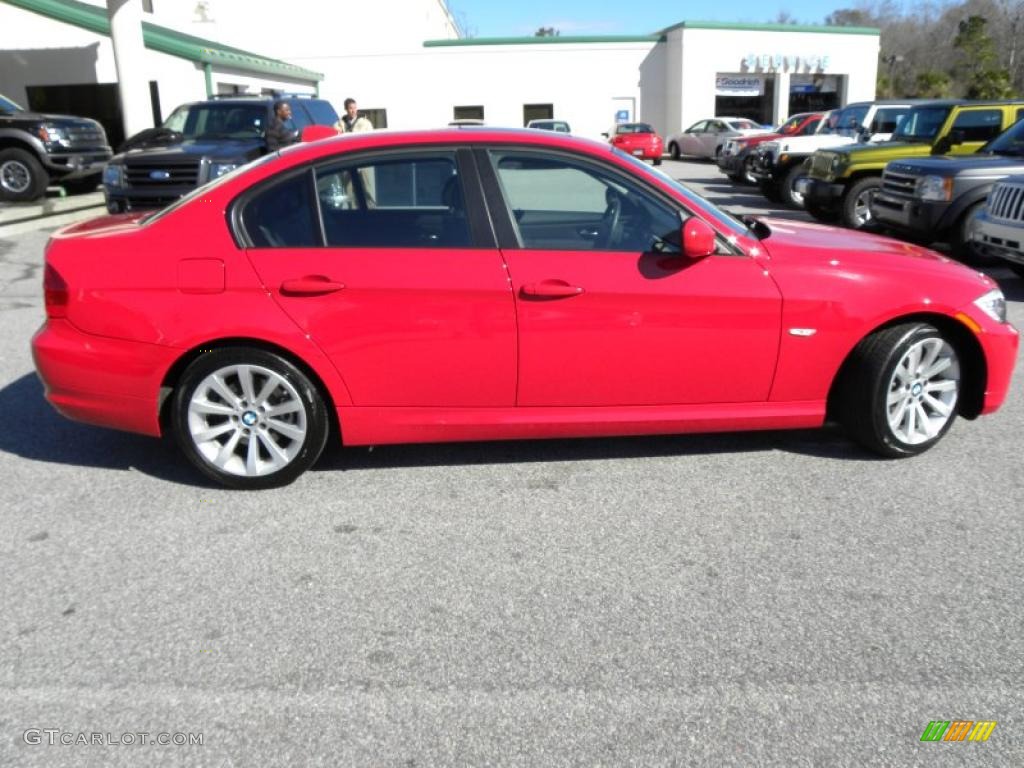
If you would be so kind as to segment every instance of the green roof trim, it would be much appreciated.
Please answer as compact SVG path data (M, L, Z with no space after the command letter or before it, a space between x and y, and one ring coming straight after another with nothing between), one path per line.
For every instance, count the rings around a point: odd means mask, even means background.
M818 33L880 36L880 29L867 27L786 24L770 23L742 23L703 21L684 21L660 31L662 35L680 28L691 29L778 32Z
M203 64L211 64L259 74L291 78L317 83L325 78L323 74L277 60L201 38L144 21L142 27L145 48ZM0 0L10 5L99 34L109 36L111 31L106 9L76 0Z
M474 38L434 40L428 40L423 43L423 47L455 47L501 45L521 45L571 43L633 43L642 42L649 43L658 42L663 39L661 34L653 35L617 35L595 36L549 36Z

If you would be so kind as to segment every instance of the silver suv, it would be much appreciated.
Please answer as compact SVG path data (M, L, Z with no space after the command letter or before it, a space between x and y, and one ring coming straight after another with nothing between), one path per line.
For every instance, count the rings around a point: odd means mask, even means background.
M969 237L980 251L1005 259L1017 274L1024 278L1024 175L1010 177L995 184L989 193L985 209L971 220Z

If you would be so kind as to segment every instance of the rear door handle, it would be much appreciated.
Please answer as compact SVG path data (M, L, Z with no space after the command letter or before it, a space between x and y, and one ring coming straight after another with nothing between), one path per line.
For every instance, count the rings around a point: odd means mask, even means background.
M300 278L287 279L282 282L280 288L282 295L320 295L344 290L345 284L334 281L323 275L308 275Z
M562 280L546 280L539 283L535 283L524 285L521 289L522 295L544 298L557 298L577 296L583 293L584 289L578 286L573 286Z

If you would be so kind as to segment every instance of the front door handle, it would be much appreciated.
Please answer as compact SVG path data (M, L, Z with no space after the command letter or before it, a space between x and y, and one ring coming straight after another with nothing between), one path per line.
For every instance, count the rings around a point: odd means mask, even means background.
M334 281L323 275L307 275L300 278L287 279L282 282L280 288L282 295L320 295L344 290L345 284Z
M582 294L585 290L581 287L571 285L562 280L556 280L555 279L524 285L521 289L522 295L543 298L559 298L576 296Z

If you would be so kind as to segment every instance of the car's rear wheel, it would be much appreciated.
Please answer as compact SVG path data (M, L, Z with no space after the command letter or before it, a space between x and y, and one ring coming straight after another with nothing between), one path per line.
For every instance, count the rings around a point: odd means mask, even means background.
M172 417L176 440L190 461L206 475L221 484L237 489L260 489L288 484L316 462L325 446L328 430L328 420L324 401L317 388L304 373L282 356L260 349L235 347L214 350L199 357L184 372L174 394Z
M669 149L670 155L673 160L680 160L680 150L678 144L675 142L670 142Z
M653 165L657 166L662 164L662 158L660 157L654 157L653 160Z
M759 190L766 199L772 202L779 202L781 198L779 189L777 184L773 181L762 181L758 183Z
M28 151L15 147L0 150L0 200L12 202L25 202L37 199L44 194L49 180L46 172L36 157Z
M961 368L956 348L937 328L924 323L906 323L878 331L862 341L846 364L837 394L838 416L848 433L866 448L887 457L904 457L921 453L937 443L951 426L956 417L961 383Z

